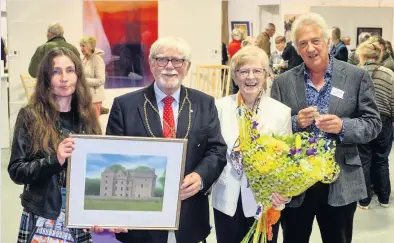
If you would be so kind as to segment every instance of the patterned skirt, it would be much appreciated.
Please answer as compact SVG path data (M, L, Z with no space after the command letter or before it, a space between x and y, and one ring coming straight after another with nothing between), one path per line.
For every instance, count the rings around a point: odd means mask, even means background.
M35 227L38 216L23 209L19 230L17 243L31 243L29 239ZM86 234L82 229L76 229L72 228L74 229L70 229L72 233L75 237L76 241L75 243L92 243L92 241L91 234L87 232Z

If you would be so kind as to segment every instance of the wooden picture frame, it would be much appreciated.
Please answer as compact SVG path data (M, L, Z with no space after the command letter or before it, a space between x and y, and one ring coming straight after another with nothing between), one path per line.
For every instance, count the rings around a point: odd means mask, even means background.
M73 228L89 228L94 225L106 228L146 229L157 230L178 230L181 202L179 190L184 176L187 143L187 139L173 139L88 135L72 135L75 141L75 149L68 164L67 179L66 210L66 226Z
M358 36L363 32L367 32L371 34L372 35L377 35L382 37L382 28L378 27L357 27L357 47L359 44Z
M249 21L231 21L231 31L236 28L242 30L244 34L244 40L247 36L251 36L250 25Z

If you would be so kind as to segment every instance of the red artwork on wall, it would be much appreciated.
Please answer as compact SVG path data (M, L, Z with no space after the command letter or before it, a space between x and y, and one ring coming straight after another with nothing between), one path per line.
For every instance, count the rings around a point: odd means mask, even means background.
M153 80L149 70L148 59L150 48L153 43L158 37L158 1L102 1L84 0L84 35L89 35L94 36L97 40L97 48L102 49L105 53L103 57L106 65L107 80L106 78L105 88L115 88L138 87L149 85Z

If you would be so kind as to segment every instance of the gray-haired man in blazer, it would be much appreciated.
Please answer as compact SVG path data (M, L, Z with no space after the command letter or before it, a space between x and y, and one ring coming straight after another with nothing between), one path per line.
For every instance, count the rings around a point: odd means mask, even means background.
M367 197L362 167L357 148L356 143L366 143L375 138L380 131L382 125L377 108L372 80L366 71L344 62L334 59L328 52L328 28L323 18L319 14L309 13L297 18L293 24L291 36L293 44L304 63L279 76L274 81L271 96L292 108L293 132L308 131L335 140L337 144L335 158L341 169L339 177L335 182L329 185L318 183L313 186L304 193L292 199L283 212L281 220L282 224L284 243L308 243L312 229L315 216L319 225L323 243L348 243L352 242L353 220L358 200Z

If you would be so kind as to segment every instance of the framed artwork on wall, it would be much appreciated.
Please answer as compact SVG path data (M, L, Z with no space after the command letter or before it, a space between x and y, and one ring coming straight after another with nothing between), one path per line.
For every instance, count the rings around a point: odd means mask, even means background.
M358 37L360 33L365 32L367 32L371 34L371 35L375 35L382 36L382 28L376 27L358 27L357 30L357 37ZM359 43L358 38L356 38L357 40L357 46Z
M183 139L175 139L105 136L87 135L73 135L75 142L75 149L68 164L67 179L66 212L66 226L74 228L88 228L95 225L105 228L113 228L117 227L133 229L178 230L181 201L179 194L180 186L183 180L187 140Z
M231 30L236 29L236 28L242 30L244 34L244 38L251 35L250 26L250 25L249 21L231 21Z
M106 65L106 79L104 85L106 89L129 88L134 87L143 87L151 84L153 80L149 67L148 60L151 45L158 39L158 0L143 0L139 1L127 0L115 0L111 1L101 0L83 0L83 34L95 37L97 40L96 48L103 51L102 56Z

